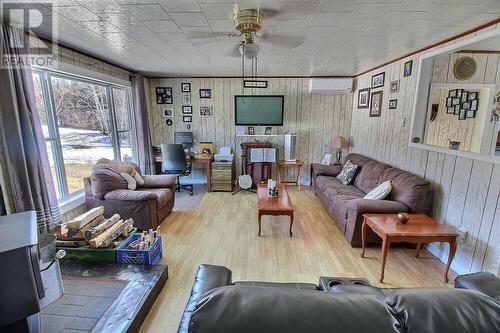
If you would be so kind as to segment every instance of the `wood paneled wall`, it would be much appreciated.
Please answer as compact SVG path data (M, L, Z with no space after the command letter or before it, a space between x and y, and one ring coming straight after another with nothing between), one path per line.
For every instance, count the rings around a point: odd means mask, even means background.
M354 96L351 131L351 151L362 153L376 159L412 172L429 180L435 191L433 215L441 222L467 231L466 238L460 240L458 251L452 266L458 273L483 270L498 273L500 258L500 163L490 163L475 159L459 157L449 154L408 147L410 126L420 53L410 57L357 77L356 89L370 87L371 76L382 72L386 74L382 117L368 117L368 109L357 109L357 89ZM500 73L499 56L492 54L473 55L478 62L478 70L475 76L470 79L470 83L496 83L500 88ZM451 81L453 68L457 54L446 57L439 57L434 66L434 82ZM444 262L449 251L443 245L431 244L428 248ZM403 72L404 63L409 60L413 60L412 76L404 77ZM389 82L400 79L400 90L396 93L389 93ZM389 99L398 99L398 109L388 110ZM500 29L497 25L488 29Z
M352 104L352 93L341 92L329 93L308 93L309 79L285 78L268 79L268 88L260 89L245 89L245 95L284 95L284 126L273 127L273 134L279 134L275 137L237 137L234 116L234 95L242 94L242 80L234 78L215 78L187 79L149 79L150 108L149 117L153 144L172 143L174 131L186 131L187 127L182 118L182 103L181 82L191 82L191 103L193 110L191 127L196 141L212 141L218 146L231 146L236 153L237 169L238 176L241 170L240 157L240 143L257 139L263 141L269 141L277 145L280 149L280 156L283 156L283 134L289 132L298 133L297 158L303 160L305 164L302 168L300 178L303 183L309 183L309 165L313 162L321 162L324 153L332 151L331 144L333 137L339 135L348 136L350 132ZM156 104L155 87L172 87L174 99L172 105L160 105ZM175 113L172 126L166 126L163 110L168 108L173 108ZM199 106L213 106L213 115L208 117L199 115ZM199 99L199 89L212 89L212 99ZM195 181L204 179L201 170L195 170L193 177ZM264 134L264 127L256 127L256 134Z

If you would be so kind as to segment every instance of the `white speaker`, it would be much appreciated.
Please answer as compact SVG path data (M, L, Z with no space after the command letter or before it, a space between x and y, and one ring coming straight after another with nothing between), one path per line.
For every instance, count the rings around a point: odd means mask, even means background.
M284 158L286 162L295 162L296 160L296 142L297 138L296 134L291 133L293 134L285 134L284 149Z

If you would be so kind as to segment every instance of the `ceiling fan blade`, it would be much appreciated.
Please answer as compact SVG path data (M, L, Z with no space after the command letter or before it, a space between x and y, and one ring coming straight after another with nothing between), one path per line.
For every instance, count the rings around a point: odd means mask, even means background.
M275 34L269 33L263 32L265 33L262 33L259 39L265 42L269 42L278 46L281 46L289 48L294 48L299 46L304 43L305 39L304 37L298 36L293 36L286 34Z
M239 52L239 48L241 44L242 43L237 43L239 44L235 44L229 51L224 54L229 57L241 57L240 50Z

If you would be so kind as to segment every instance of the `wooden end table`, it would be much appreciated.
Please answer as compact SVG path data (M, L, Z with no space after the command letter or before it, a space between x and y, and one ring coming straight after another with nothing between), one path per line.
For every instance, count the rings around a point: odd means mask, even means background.
M289 232L291 238L292 236L292 229L294 217L294 209L284 185L278 183L277 187L280 195L276 198L270 198L268 194L268 189L267 184L257 184L257 196L258 218L258 236L261 236L261 220L262 216L266 215L279 216L285 215L290 217L290 225Z
M278 166L279 170L278 175L278 183L287 184L295 184L298 188L299 192L300 190L300 184L299 179L301 166L304 164L302 160L297 160L294 162L287 162L283 160L280 160ZM295 180L283 180L284 178L284 171L288 168L292 168L296 169L296 176Z
M367 227L369 227L382 239L381 262L381 270L380 281L382 284L384 277L384 272L387 254L391 243L401 242L416 243L417 245L416 257L419 257L421 246L423 244L434 242L448 242L450 245L449 255L444 275L444 282L448 284L448 272L452 261L456 251L458 235L454 228L444 226L424 214L409 214L410 218L407 224L400 223L396 214L363 214L364 219L362 226L362 248L361 257L364 257Z

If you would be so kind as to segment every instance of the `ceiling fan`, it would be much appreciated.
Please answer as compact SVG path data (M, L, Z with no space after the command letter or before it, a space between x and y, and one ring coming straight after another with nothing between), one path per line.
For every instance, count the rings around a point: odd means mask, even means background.
M264 42L269 42L291 48L299 46L304 40L300 37L289 36L267 33L260 33L265 13L268 17L273 15L273 11L258 9L244 9L242 10L236 10L233 14L233 21L235 28L239 33L237 36L242 38L241 39L232 51L230 56L240 57L243 56L248 59L254 59L258 54L260 49L260 45L256 43L256 40Z

